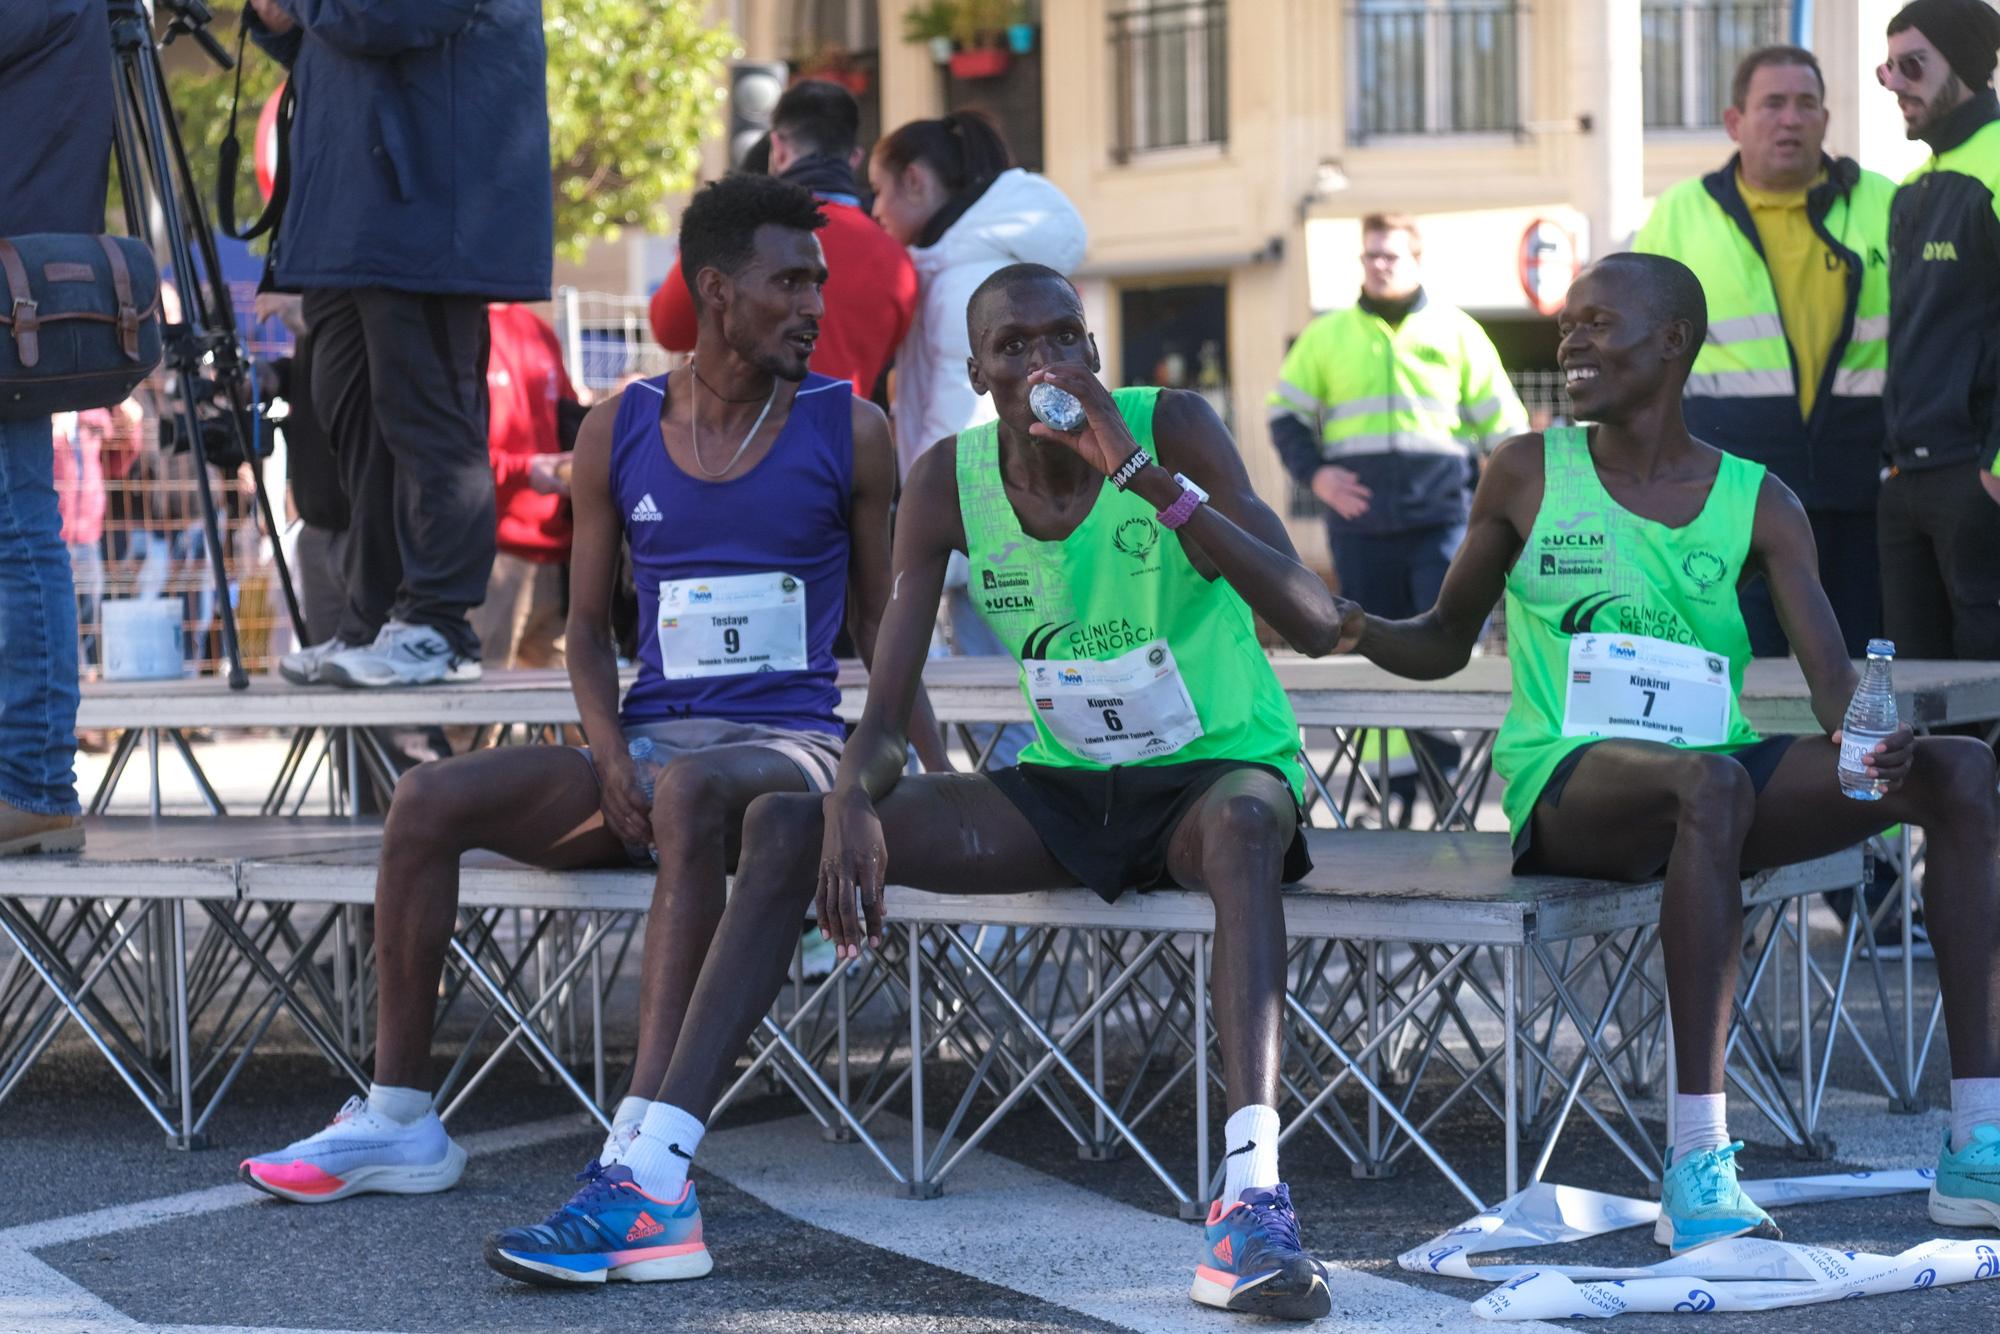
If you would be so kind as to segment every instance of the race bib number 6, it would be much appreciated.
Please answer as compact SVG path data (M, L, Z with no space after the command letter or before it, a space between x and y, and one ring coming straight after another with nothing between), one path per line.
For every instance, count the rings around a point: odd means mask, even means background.
M1156 640L1107 661L1029 660L1023 663L1024 681L1033 707L1051 734L1076 756L1109 766L1168 756L1203 734L1203 728L1168 644Z
M1728 739L1732 693L1727 659L1704 649L1640 635L1614 636L1583 634L1570 639L1569 675L1563 735L1648 739L1683 746L1714 746Z
M806 670L808 663L806 640L806 591L804 582L787 573L766 573L661 582L659 593L658 636L663 677L672 680L766 672Z

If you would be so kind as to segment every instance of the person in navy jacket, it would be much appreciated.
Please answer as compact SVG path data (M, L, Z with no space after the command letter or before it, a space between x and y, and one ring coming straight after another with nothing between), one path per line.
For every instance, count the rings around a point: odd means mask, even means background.
M466 614L484 598L495 549L494 483L487 457L487 302L545 300L551 287L553 228L544 38L539 0L252 0L256 40L290 69L298 103L290 138L291 190L273 250L273 285L304 294L304 317L314 332L312 391L340 462L352 518L344 567L346 606L332 639L285 656L279 670L296 683L375 687L478 679L480 647Z

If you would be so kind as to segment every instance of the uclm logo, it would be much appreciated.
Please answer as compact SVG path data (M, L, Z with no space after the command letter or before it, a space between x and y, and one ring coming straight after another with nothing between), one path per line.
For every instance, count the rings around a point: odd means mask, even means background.
M1610 657L1622 659L1635 659L1637 655L1636 647L1628 640L1622 640L1609 646L1608 652Z

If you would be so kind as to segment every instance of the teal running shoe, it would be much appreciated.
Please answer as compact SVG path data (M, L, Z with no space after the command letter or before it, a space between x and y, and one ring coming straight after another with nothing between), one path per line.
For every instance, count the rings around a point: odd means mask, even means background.
M1948 1131L1929 1196L1929 1214L1934 1221L1947 1226L2000 1228L2000 1125L1984 1124L1975 1127L1972 1139L1962 1151L1952 1152Z
M1675 1159L1669 1149L1670 1167L1663 1180L1660 1213L1655 1226L1655 1240L1678 1255L1702 1245L1754 1232L1776 1239L1782 1235L1767 1213L1744 1194L1738 1184L1735 1156L1744 1144L1739 1140L1720 1149L1693 1151Z

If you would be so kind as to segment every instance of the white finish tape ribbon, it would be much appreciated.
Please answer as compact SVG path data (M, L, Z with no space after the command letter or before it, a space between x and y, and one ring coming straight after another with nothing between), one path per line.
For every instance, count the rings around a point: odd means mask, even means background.
M1926 1241L1891 1256L1745 1237L1712 1244L1650 1266L1472 1265L1474 1255L1561 1244L1656 1222L1657 1202L1540 1182L1398 1258L1405 1271L1502 1283L1471 1305L1477 1316L1497 1320L1603 1318L1629 1312L1659 1313L1736 1312L1776 1309L2000 1277L2000 1239ZM1935 1175L1931 1168L1744 1181L1745 1193L1767 1208L1928 1190Z

